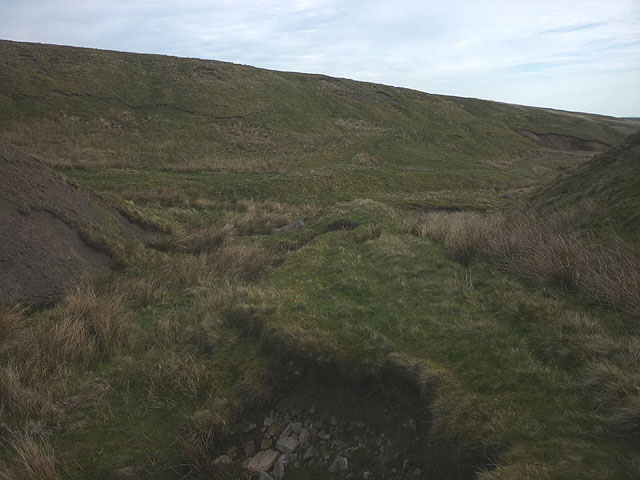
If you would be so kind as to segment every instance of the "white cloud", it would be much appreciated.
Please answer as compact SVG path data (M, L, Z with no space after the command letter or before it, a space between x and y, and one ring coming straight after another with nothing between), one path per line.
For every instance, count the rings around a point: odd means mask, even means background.
M636 91L640 81L640 3L635 0L521 0L440 0L436 1L326 0L243 0L159 1L0 0L0 38L217 59L283 70L312 72L380 82L434 92L621 115L640 115L640 102Z

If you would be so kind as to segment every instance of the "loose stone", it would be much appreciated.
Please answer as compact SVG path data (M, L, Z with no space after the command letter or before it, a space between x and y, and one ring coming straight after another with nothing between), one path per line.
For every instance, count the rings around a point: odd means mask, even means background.
M303 460L307 460L315 456L315 449L313 445L308 447L303 456Z
M348 465L348 459L345 457L340 456L336 456L329 468L329 472L332 473L340 472L348 470L349 466Z
M278 459L275 463L273 469L273 474L277 480L279 480L283 478L284 477L286 461L286 457L283 453Z
M248 460L246 467L249 471L255 473L266 472L270 470L278 458L280 453L274 450L263 450L265 451L258 452L255 456Z
M232 463L232 459L227 455L221 455L214 460L214 464L217 465L221 464L226 465L230 464Z
M299 443L297 439L293 437L281 437L276 442L276 449L283 453L292 453L298 447Z
M301 445L307 445L311 440L311 436L309 432L306 428L302 428L299 434L298 440Z

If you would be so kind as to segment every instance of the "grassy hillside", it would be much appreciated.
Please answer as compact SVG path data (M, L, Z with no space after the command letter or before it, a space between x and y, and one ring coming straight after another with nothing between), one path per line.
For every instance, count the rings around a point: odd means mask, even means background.
M575 114L468 99L432 95L410 90L323 76L278 72L219 62L9 42L0 43L0 134L29 153L38 155L55 166L85 169L84 177L102 177L105 167L136 169L161 184L170 182L183 189L192 177L213 184L219 179L213 172L228 172L237 175L220 177L224 184L242 185L244 196L260 199L276 197L283 191L311 197L325 203L362 197L386 198L399 203L470 205L469 195L485 200L480 205L500 202L504 192L535 184L584 159L585 155L546 149L541 153L539 144L521 132L554 133L612 145L637 128L632 122L592 115ZM234 194L222 185L219 196ZM184 174L175 179L164 172Z
M605 236L591 236L596 217L581 222L582 195L602 204L604 214L630 233L634 227L636 138L620 143L639 126L630 120L441 96L324 76L277 72L219 62L0 41L0 136L55 167L58 171L163 228L136 256L123 254L123 268L105 277L87 280L53 308L33 312L20 305L0 312L0 478L57 479L187 478L232 480L247 477L241 466L259 450L272 449L289 422L299 422L312 433L310 459L305 445L283 459L287 479L357 478L518 480L525 479L635 479L640 477L638 374L639 261ZM518 198L545 184L539 194L542 216L525 212ZM328 472L337 457L347 459L347 469ZM606 144L619 147L590 160Z
M535 195L534 202L545 211L563 209L582 203L589 202L593 204L592 212L584 217L584 223L591 228L606 229L613 229L636 244L640 243L640 135L636 134L627 138L623 143L585 163L554 181Z

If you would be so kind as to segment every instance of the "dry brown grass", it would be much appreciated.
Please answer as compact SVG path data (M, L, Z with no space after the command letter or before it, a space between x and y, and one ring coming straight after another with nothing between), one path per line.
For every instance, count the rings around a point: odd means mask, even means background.
M70 293L61 305L51 311L36 323L20 322L20 312L14 310L0 314L0 321L5 334L0 341L0 361L17 366L21 377L28 385L35 379L42 379L53 372L59 371L69 364L85 363L94 359L100 354L106 354L126 343L129 333L129 315L122 295L112 295L98 296L91 285L85 284Z
M100 352L109 352L126 343L130 330L130 318L122 295L98 296L92 286L87 284L79 287L65 298L64 317L68 322L77 324L79 329L83 331L88 342L93 341Z
M175 254L162 268L162 274L166 284L174 288L191 287L210 283L216 280L231 279L247 279L254 278L268 271L274 260L273 256L267 251L254 244L229 243L223 245L213 252L196 255L182 254Z
M636 315L640 315L640 252L617 237L610 237L603 240L578 228L580 216L584 209L594 209L593 205L587 204L579 208L562 211L543 219L523 214L506 217L500 214L484 214L472 212L440 213L428 213L414 218L405 223L405 231L420 236L433 238L442 242L449 248L455 258L467 266L475 254L482 254L489 256L502 268L526 279L565 288L576 288L588 294L597 301L611 305Z
M0 464L0 479L5 480L58 480L61 478L57 471L54 453L52 448L48 441L40 435L24 432L13 432L9 441L9 445L11 452L11 461L7 464Z
M368 224L363 227L352 231L352 236L356 242L364 242L368 240L374 240L380 237L382 233L383 229L381 224Z
M21 421L39 410L42 405L42 399L32 389L25 385L24 374L16 365L8 365L0 368L0 420L11 425L18 421Z
M128 302L143 306L159 303L165 299L169 293L168 289L160 275L154 271L150 271L141 276L129 277L119 280L115 287L115 291L123 297Z
M487 247L496 230L501 227L503 220L501 216L491 216L476 212L456 212L452 213L442 212L430 212L405 222L405 231L418 236L433 238L444 243L451 252L455 259L467 267L475 253Z
M211 252L232 240L236 235L237 231L235 226L229 223L221 224L215 223L204 228L193 229L189 232L185 232L180 235L177 241L177 248L181 251L192 253Z
M317 213L318 209L311 205L294 205L272 201L258 202L251 200L240 200L237 205L241 212L228 215L228 222L235 226L240 233L245 235L256 234L267 234L272 232L273 230L307 217Z

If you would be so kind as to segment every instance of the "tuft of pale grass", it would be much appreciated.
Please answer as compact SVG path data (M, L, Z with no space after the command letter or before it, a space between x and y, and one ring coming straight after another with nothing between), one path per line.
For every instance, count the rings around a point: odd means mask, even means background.
M26 432L13 432L9 441L9 448L11 452L11 457L9 463L5 464L0 464L0 479L5 480L60 480L61 478L57 471L54 453L52 448L48 441L41 436Z
M191 253L211 252L232 240L236 236L237 230L233 224L229 223L223 224L214 224L202 229L197 229L183 235L178 240L178 248L183 251Z
M98 345L96 339L87 332L84 321L79 318L65 315L53 324L48 332L49 341L44 346L51 369L55 369L69 363L83 363L92 360L96 355L98 351Z
M37 410L40 405L40 400L35 392L28 388L23 382L24 372L20 371L18 367L14 365L0 366L0 419L3 422L14 423L11 421L25 418L31 413Z
M501 218L496 216L489 216L476 212L430 212L405 222L404 231L422 237L430 237L442 242L450 251L455 259L467 267L476 253L488 245L494 229L500 226Z
M273 262L273 255L256 244L239 244L235 243L225 245L221 248L215 254L211 256L211 266L222 276L233 279L249 279L258 277L268 271Z
M159 273L155 271L146 271L143 275L134 277L124 278L117 283L116 292L123 296L126 301L144 306L161 302L166 298L169 292L167 287L163 279Z
M531 215L520 214L508 217L498 214L483 214L475 212L433 212L414 217L405 222L405 231L416 236L433 238L444 243L454 258L465 266L469 264L474 255L481 254L489 256L503 269L531 281L567 288L578 288L598 301L621 309L640 317L640 253L617 237L602 239L579 229L580 208L559 212L542 220ZM593 205L587 204L584 208L594 209Z
M310 216L317 213L318 209L310 205L292 205L284 203L272 201L258 202L251 200L240 200L237 205L241 212L229 215L228 221L237 228L238 232L244 235L259 234L267 234L272 232L273 230L294 222L297 219Z
M87 340L95 341L96 347L102 352L109 352L126 343L130 330L130 322L129 313L125 306L123 295L114 294L107 296L98 296L92 286L84 285L77 288L65 298L64 318L71 323L77 323L84 332Z
M380 237L383 229L381 224L368 224L361 228L357 229L352 232L353 237L356 242L364 242L368 240L374 240Z

